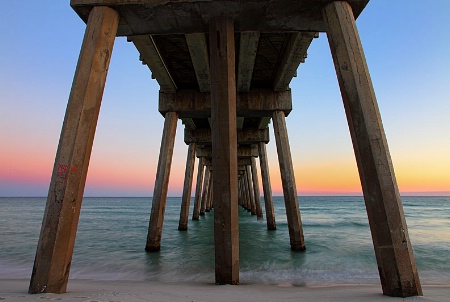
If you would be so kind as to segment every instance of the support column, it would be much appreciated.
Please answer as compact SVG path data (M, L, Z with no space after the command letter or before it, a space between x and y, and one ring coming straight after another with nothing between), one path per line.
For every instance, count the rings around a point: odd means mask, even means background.
M244 197L244 199L245 209L249 212L251 212L251 202L248 183L248 178L247 171L244 171L243 178Z
M236 94L235 61L234 26L233 21L225 18L218 18L210 21L210 55L211 89L212 153L214 188L213 194L215 199L214 224L215 256L215 278L217 284L239 284L239 238L238 225L237 144L236 121Z
M253 156L251 159L251 167L253 184L255 203L257 219L263 219L262 209L261 204L260 196L259 183L256 165L256 160Z
M242 180L240 176L238 178L238 204L243 207L242 194Z
M276 230L276 222L275 218L273 200L271 188L269 169L267 157L266 146L264 142L260 142L258 145L259 156L260 162L260 166L262 181L263 186L264 200L266 215L267 226L268 230Z
M199 220L201 197L202 186L204 170L203 159L203 157L200 157L199 160L197 174L197 179L195 195L194 202L194 206L192 220Z
M193 175L195 160L195 156L196 144L190 142L187 155L185 175L181 206L179 223L178 230L187 230L189 211L190 204L192 183Z
M178 117L176 112L169 112L165 114L165 119L160 151L158 164L154 190L152 202L152 206L148 231L147 241L145 249L147 251L159 251L160 249L161 238L164 216L167 195L170 172L177 124Z
M201 203L200 216L205 216L207 197L209 188L210 178L210 170L209 166L206 166L205 170L205 174L203 186L203 190L202 194Z
M90 13L66 111L55 161L34 264L29 289L29 294L40 293L62 293L66 292L75 239L84 190L87 173L103 92L120 15L115 10L103 6L93 7Z
M293 166L290 151L290 147L285 120L285 115L283 111L274 111L273 116L273 123L278 155L279 161L280 171L284 196L290 239L291 250L306 250L305 246L301 219L297 193Z
M210 212L212 204L212 199L213 179L213 175L211 170L210 172L210 176L208 192L207 197L205 212Z
M256 209L254 193L253 188L252 174L250 165L247 165L246 167L247 179L247 185L249 196L250 205L251 209L251 213L252 215L256 215Z
M410 241L399 192L390 155L375 95L367 65L351 8L347 2L339 1L327 5L323 11L323 17L338 79L351 135L363 191L383 292L386 296L407 296L422 295L422 290Z
M264 198L264 207L266 211L266 215L267 227L268 230L277 230L277 224L275 220L275 211L273 207L272 188L270 184L269 164L267 160L266 144L262 142L258 143L259 162L261 169L261 176L263 184Z

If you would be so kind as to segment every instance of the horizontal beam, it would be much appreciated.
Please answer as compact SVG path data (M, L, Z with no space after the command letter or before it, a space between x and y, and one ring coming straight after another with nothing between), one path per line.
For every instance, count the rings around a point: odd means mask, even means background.
M322 18L321 12L323 8L335 0L289 0L231 1L199 1L151 0L71 0L71 6L86 23L89 13L93 6L103 5L116 9L121 16L117 36L127 36L139 34L176 34L205 33L209 32L208 21L217 17L226 16L234 21L236 32L252 31L267 32L317 31L325 33L325 25ZM370 0L346 0L352 7L353 12L356 18Z
M240 158L246 158L257 157L259 156L258 149L256 145L242 145L237 147L237 157ZM212 149L210 145L204 145L204 146L197 148L196 156L198 157L202 157L211 158L212 156Z
M247 166L251 165L251 159L249 158L238 158L238 167L241 166Z
M292 79L296 74L297 68L299 67L300 63L304 61L307 55L307 51L314 37L316 37L316 32L297 32L292 34L284 56L281 62L274 81L274 91L280 91L287 90Z
M197 33L193 34L185 34L186 41L194 68L200 92L211 92L210 78L209 57L206 39L206 34L202 33Z
M244 117L271 117L274 111L283 111L286 116L292 111L292 98L290 90L276 92L268 89L256 89L248 92L237 94L236 106L237 116ZM202 93L196 90L178 90L176 93L170 93L160 92L159 97L159 111L163 116L168 112L177 112L180 118L188 117L191 118L209 118L211 115L211 100L210 93Z
M250 86L254 67L259 41L260 33L258 32L242 32L240 36L239 57L237 77L237 92L247 92L250 90Z
M142 62L148 66L152 73L154 78L157 80L160 86L160 91L167 92L175 92L177 88L155 44L152 37L149 35L142 35L138 36L129 37L129 41L132 41L137 49L141 55Z
M246 145L255 144L260 142L269 143L269 129L267 128L263 130L249 128L251 129L247 129L237 130L237 136L238 144ZM190 130L185 128L184 135L184 140L186 144L195 143L202 145L211 145L211 130L208 128L199 128L195 130Z

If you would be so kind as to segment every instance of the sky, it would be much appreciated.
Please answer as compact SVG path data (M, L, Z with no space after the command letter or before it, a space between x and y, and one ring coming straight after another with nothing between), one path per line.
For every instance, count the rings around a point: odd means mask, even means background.
M378 102L400 191L405 195L450 195L450 17L450 0L413 1L371 0L357 21L358 27ZM53 0L30 1L0 1L0 26L2 35L0 53L0 196L46 196L68 98L85 28L85 24L70 7L69 1ZM141 64L137 50L122 37L116 39L105 89L86 183L85 196L152 196L164 119L158 112L158 86L147 67ZM360 195L361 188L346 118L326 35L322 32L319 38L314 40L308 52L306 63L300 65L297 76L291 83L293 98L293 112L286 118L298 194L303 195ZM183 125L179 121L169 186L169 196L181 196L184 177L187 148L183 141ZM273 195L283 195L272 125L270 125L271 142L267 145Z

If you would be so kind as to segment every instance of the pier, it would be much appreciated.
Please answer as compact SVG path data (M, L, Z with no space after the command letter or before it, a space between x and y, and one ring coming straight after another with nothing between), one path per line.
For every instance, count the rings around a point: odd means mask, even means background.
M355 21L370 0L193 1L105 0L71 0L71 6L87 25L73 82L56 157L29 289L29 293L66 292L77 227L94 136L115 37L124 35L138 50L142 64L148 66L152 76L159 84L159 112L165 117L145 250L156 253L160 250L161 238L177 122L181 118L184 128L184 140L188 149L179 224L180 232L188 229L191 191L195 164L198 159L192 220L211 211L214 216L215 280L216 284L239 284L239 236L238 205L242 206L258 219L265 217L268 231L276 229L266 149L269 139L269 124L273 125L287 217L291 250L301 252L308 247L304 236L286 120L292 109L291 81L306 60L308 47L321 32L327 35L340 87L362 186L382 289L385 295L401 297L423 295L380 114ZM263 185L265 213L262 208L259 189L259 175ZM257 159L260 165L260 176L257 172Z

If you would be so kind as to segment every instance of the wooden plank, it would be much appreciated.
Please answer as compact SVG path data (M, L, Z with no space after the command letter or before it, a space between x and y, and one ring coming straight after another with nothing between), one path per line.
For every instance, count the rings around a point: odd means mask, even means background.
M200 92L210 92L211 90L210 79L209 60L206 38L206 35L203 33L196 33L192 34L186 34L185 36L194 68Z
M182 201L181 206L179 223L178 230L183 230L181 231L187 230L188 222L189 210L191 195L192 182L194 169L196 144L192 143L193 144L189 144L186 163L185 176L182 197Z
M235 65L234 24L230 19L218 18L210 21L210 38L211 94L211 112L212 128L211 132L213 156L212 160L213 170L213 194L215 198L214 217L215 265L215 278L217 284L239 284L239 237L238 224L237 145L236 120L236 90Z
M92 10L88 21L72 86L54 165L45 211L29 288L29 293L62 293L66 292L80 211L92 147L104 88L119 19L117 12L107 7L97 7Z
M383 292L385 295L403 297L409 296L422 295L422 291L411 244L409 238L400 196L388 147L372 83L359 36L350 6L345 2L334 2L325 8L323 16L327 29L327 34L340 87L353 144L364 196Z
M281 111L276 111L273 115L273 124L278 156L283 189L290 240L291 250L299 251L306 249L304 239L298 199L294 172L290 150L290 146L287 131L284 113Z
M307 55L307 50L313 39L317 34L314 32L296 32L292 34L284 56L278 68L277 74L274 81L274 91L282 91L287 90L292 79L295 75L298 68L301 62L303 62Z
M152 206L145 250L151 252L160 250L161 239L164 216L171 166L178 117L175 112L170 112L166 114L165 119L158 164L152 201Z
M160 86L160 92L173 93L177 91L177 87L169 72L167 67L164 62L155 44L151 35L135 35L128 38L132 41L139 52L142 59L152 72L153 77L157 80Z
M238 92L248 92L250 89L251 82L255 61L259 42L260 32L241 32L240 36L239 57L237 77L237 88Z

